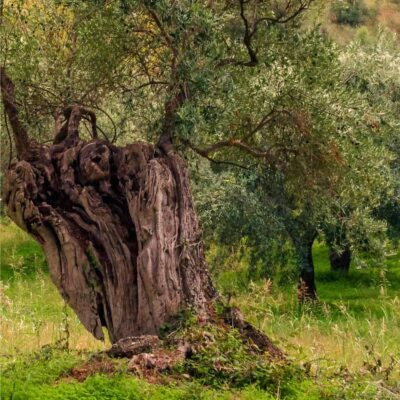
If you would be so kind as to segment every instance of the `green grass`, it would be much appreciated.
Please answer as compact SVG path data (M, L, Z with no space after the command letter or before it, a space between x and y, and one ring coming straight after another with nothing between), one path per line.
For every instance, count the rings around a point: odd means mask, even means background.
M312 361L316 370L323 364L328 364L332 368L346 368L353 372L362 371L364 363L369 361L371 348L375 357L381 360L384 365L389 365L392 356L397 360L394 375L396 379L400 379L398 362L400 353L400 328L399 301L398 297L381 299L377 293L375 302L371 290L368 297L358 291L351 300L348 296L343 296L343 292L337 298L333 297L334 290L328 291L324 301L317 305L300 307L295 300L296 292L292 290L278 292L278 288L265 293L259 285L254 285L248 293L241 294L233 299L233 303L240 307L250 321L273 338L297 360ZM323 285L320 285L320 296L323 300ZM367 293L367 288L362 291Z
M286 271L286 284L282 286L273 281L255 282L248 282L245 275L247 255L242 253L238 258L231 257L228 266L219 266L220 273L216 277L223 292L227 294L232 304L239 307L253 324L273 338L295 361L308 365L316 380L325 378L328 371L347 371L351 374L367 374L373 369L373 376L365 376L364 385L373 385L389 372L391 383L399 389L400 375L400 290L400 254L391 254L384 266L372 264L369 268L358 268L353 264L348 276L332 273L329 266L327 250L323 244L317 243L313 250L316 272L316 278L319 300L318 304L299 306L297 299L297 283L290 270ZM285 281L285 275L279 280Z
M42 250L36 242L15 225L3 220L0 229L1 237L0 244L1 248L0 291L0 331L1 337L0 356L15 357L21 353L38 350L44 345L64 342L68 336L69 345L75 349L104 349L108 343L98 342L85 330L74 313L66 305L49 277L45 260Z
M69 399L88 399L92 400L127 399L135 400L148 399L158 400L169 399L233 399L233 393L226 390L218 391L204 388L193 382L179 385L152 385L132 375L127 374L123 369L110 376L102 374L97 374L90 376L83 382L67 379L66 376L73 366L84 360L84 356L65 352L59 353L43 354L43 352L26 358L21 358L3 370L1 379L2 385L2 398L18 400ZM250 387L240 393L242 399L251 399L260 391L253 387Z
M215 276L222 293L230 292L230 303L238 306L253 324L266 333L287 353L292 362L290 369L276 369L261 359L248 359L233 336L223 337L190 363L179 367L175 377L162 382L151 384L127 371L125 362L113 375L94 374L82 382L66 377L73 367L91 359L92 355L110 345L96 341L85 331L72 311L66 306L49 278L44 257L38 245L14 225L4 223L1 227L0 337L1 385L1 399L230 399L369 399L394 399L400 397L400 298L400 254L392 254L385 264L383 277L381 268L358 269L353 265L348 277L333 275L329 270L326 247L319 243L314 249L317 284L320 301L317 305L300 307L296 300L296 283L290 280L283 286L271 281L248 282L245 272L249 262L248 254L234 255L222 260L227 266L214 266L214 270L226 271ZM229 372L222 374L215 366L215 360L224 360ZM211 332L213 338L218 337L218 333ZM285 270L280 280L285 280Z
M263 398L268 399L267 395L254 387L249 387L242 391L234 393L228 390L215 390L202 387L195 382L189 382L182 384L152 385L128 373L122 368L110 376L102 374L96 374L88 377L83 383L67 378L68 373L72 367L85 359L83 355L62 352L41 352L19 360L11 364L3 370L1 379L2 385L2 398L18 400L69 399L88 399L92 400L127 399L135 400L150 399L156 400L167 399L232 399L237 398L246 399ZM261 393L264 397L254 397Z
M35 279L38 271L47 271L47 268L44 255L39 245L14 224L7 219L0 219L1 225L0 231L1 233L1 261L0 278L3 282L19 276L23 275L25 279L30 278Z

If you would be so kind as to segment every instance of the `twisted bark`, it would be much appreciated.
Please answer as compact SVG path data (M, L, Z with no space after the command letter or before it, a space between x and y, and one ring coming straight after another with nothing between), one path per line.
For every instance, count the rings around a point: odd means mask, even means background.
M63 145L35 146L29 161L21 160L12 166L6 175L5 200L9 215L20 227L35 237L46 253L52 279L65 299L75 311L83 324L97 338L103 338L102 326L107 327L112 342L128 336L156 333L163 323L185 306L191 306L200 314L206 315L208 304L216 295L207 271L199 226L192 204L186 166L177 154L163 155L150 144L138 143L118 148L98 139L83 143L77 136L74 124L70 122L72 136L68 135Z
M103 339L102 327L106 327L113 343L124 337L156 333L160 327L183 308L192 307L203 319L208 317L210 303L217 295L209 276L205 259L200 227L194 210L186 165L180 156L173 151L165 152L150 144L139 143L118 147L97 138L95 114L79 106L68 107L63 113L65 121L62 125L58 119L58 128L53 145L42 145L29 138L18 117L13 83L1 69L1 84L3 103L13 129L19 161L12 165L6 173L4 196L9 216L16 224L29 233L41 244L47 257L51 278L66 301L74 310L85 327L98 339ZM79 138L79 124L82 118L89 118L92 124L93 141L85 142Z

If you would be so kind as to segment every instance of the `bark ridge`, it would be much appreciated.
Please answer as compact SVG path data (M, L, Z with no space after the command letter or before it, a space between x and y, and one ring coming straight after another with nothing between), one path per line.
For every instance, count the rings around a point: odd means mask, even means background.
M79 138L78 127L81 115L78 108L72 108L53 145L47 146L30 141L29 151L25 151L23 159L12 165L6 176L5 199L9 215L20 227L31 234L43 246L49 265L51 278L64 298L74 310L85 327L98 339L103 339L103 327L107 327L112 343L125 337L156 333L162 324L184 307L191 306L201 314L207 315L209 305L216 294L207 271L200 228L192 203L187 169L181 157L175 153L166 154L148 143L139 143L118 147L96 138L86 143Z

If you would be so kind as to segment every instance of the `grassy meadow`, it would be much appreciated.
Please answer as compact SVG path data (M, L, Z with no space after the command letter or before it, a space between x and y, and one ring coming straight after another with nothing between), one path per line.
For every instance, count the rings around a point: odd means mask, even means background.
M358 269L353 266L348 277L334 276L329 270L326 247L318 243L314 249L318 290L320 301L316 305L300 307L297 302L295 283L278 284L271 280L245 283L238 280L246 266L246 257L228 261L236 273L226 270L215 277L219 288L232 305L240 307L247 319L273 339L288 356L294 369L288 373L266 370L271 382L264 384L262 368L256 367L253 378L235 385L228 379L214 380L213 360L217 356L210 351L192 367L196 374L181 370L153 381L127 371L126 362L117 361L110 374L107 368L94 369L84 380L68 373L75 367L97 359L100 352L108 347L109 343L98 342L87 333L71 310L66 306L49 278L44 257L38 245L13 224L4 220L1 229L1 332L0 359L2 367L1 380L1 399L285 399L400 399L400 255L393 250L384 267ZM239 375L244 375L252 361L245 358L233 361ZM211 255L210 262L216 262Z

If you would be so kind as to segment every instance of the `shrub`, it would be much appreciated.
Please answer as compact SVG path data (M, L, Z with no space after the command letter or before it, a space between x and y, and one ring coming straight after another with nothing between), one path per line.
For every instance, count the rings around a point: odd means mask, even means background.
M334 20L339 24L346 24L352 26L356 26L362 23L366 16L368 16L368 10L364 4L363 0L337 0L332 4L332 9L334 16Z

